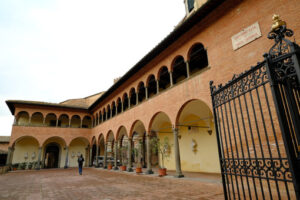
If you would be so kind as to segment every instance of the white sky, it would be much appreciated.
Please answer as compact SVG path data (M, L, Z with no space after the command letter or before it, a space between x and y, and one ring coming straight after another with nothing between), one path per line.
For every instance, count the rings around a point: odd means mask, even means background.
M112 1L94 0L0 0L0 135L10 135L13 119L5 102L12 99L41 101L57 103L68 99L85 97L108 89L113 83L113 79L124 74L163 39L168 35L185 15L185 8L183 0L116 0Z

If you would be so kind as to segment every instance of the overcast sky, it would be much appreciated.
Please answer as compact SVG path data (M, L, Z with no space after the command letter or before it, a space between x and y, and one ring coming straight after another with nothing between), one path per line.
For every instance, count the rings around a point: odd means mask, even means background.
M0 0L0 135L10 135L13 118L4 100L32 100L58 103L67 99L85 97L108 89L113 83L113 79L124 74L173 30L180 20L185 16L185 9L183 0L117 0L111 1L92 0Z

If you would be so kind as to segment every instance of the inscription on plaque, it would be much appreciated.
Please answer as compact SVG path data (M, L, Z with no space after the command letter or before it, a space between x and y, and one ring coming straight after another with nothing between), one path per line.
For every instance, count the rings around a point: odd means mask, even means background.
M261 33L258 22L257 22L252 25L246 28L240 32L231 37L232 42L233 50L236 50L247 44L260 37L261 37Z

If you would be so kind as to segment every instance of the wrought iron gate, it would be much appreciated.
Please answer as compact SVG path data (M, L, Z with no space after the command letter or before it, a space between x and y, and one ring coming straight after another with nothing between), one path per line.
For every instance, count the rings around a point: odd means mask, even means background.
M212 80L210 84L214 115L218 144L219 155L225 199L300 199L300 89L300 70L299 66L300 56L300 49L298 45L285 38L285 36L292 36L293 32L287 28L282 20L281 26L277 27L269 33L268 38L274 39L275 43L268 53L264 55L265 60L240 75L236 76L225 85L214 86Z

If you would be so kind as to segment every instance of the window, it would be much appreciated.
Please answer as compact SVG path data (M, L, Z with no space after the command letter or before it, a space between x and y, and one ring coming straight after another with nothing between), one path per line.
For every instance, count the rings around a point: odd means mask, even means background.
M188 10L190 12L193 10L194 6L194 0L187 0Z

